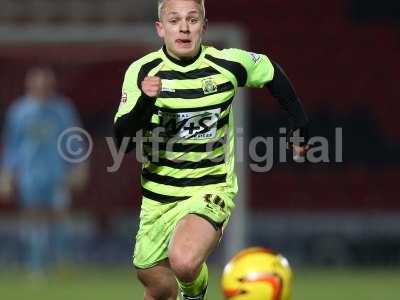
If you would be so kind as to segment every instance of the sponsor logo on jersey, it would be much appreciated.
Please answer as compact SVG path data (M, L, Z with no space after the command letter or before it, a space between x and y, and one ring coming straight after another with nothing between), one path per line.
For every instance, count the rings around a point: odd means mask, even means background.
M127 101L127 99L128 97L126 92L122 92L121 99L121 103L126 103Z
M177 113L159 112L160 125L164 128L166 137L171 138L178 138L195 140L208 139L214 138L216 136L217 128L217 123L220 117L220 108L210 110L194 112L183 112Z
M255 63L256 63L260 60L261 56L259 54L255 53L249 53L251 57L254 62Z
M166 87L163 86L161 90L163 92L170 92L174 93L175 91L175 89Z
M167 86L171 84L170 81L164 80L162 80L161 91L164 92L168 92L175 93L175 89L169 86Z
M201 82L203 82L203 87L204 94L209 94L217 92L217 86L213 79L209 78L207 79L205 79Z

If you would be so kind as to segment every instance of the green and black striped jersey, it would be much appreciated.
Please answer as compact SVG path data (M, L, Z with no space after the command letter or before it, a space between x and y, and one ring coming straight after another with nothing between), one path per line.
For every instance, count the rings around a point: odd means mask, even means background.
M232 107L234 97L239 87L262 87L274 77L274 68L267 56L236 49L218 50L214 47L202 46L200 54L188 64L183 65L169 56L164 48L151 53L131 64L125 75L122 91L123 97L115 118L115 122L134 109L142 94L141 83L145 76L159 76L162 82L162 90L155 102L156 110L152 117L150 131L159 130L161 139L157 146L150 142L144 143L143 152L150 161L143 163L141 178L143 197L157 201L168 202L186 199L201 191L220 191L237 193L237 180L234 168L234 138L235 134Z

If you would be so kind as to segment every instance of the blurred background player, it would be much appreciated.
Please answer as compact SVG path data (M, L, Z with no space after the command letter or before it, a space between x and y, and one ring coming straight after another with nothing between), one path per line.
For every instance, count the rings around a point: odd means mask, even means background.
M87 173L86 165L71 166L59 155L57 145L58 138L63 131L74 126L79 126L80 122L77 114L70 101L56 93L56 80L54 72L49 67L36 67L31 69L26 73L25 82L26 93L12 104L6 115L3 144L4 148L1 164L0 183L0 193L3 199L10 199L15 190L21 210L21 220L20 235L25 251L25 262L29 271L35 274L42 274L50 258L58 263L63 262L67 257L68 247L65 222L70 204L70 187L79 188L85 184Z

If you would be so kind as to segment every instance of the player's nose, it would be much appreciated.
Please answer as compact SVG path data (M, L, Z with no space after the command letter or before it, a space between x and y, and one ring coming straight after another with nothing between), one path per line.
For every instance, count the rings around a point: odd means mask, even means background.
M184 21L180 23L180 32L184 33L188 33L190 32L189 27L189 26L188 22Z

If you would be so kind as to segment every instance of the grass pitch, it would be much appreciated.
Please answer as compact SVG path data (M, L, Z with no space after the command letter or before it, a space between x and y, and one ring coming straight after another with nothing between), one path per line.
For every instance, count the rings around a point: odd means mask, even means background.
M114 299L121 300L142 300L143 291L136 278L133 270L121 269L84 267L67 269L60 272L54 272L43 278L32 278L18 271L7 271L3 265L0 270L0 299L15 300L106 300ZM293 300L387 300L396 299L400 294L400 269L304 269L295 271L295 280L293 290ZM216 268L211 268L209 300L223 300L219 287L219 281L221 270Z

